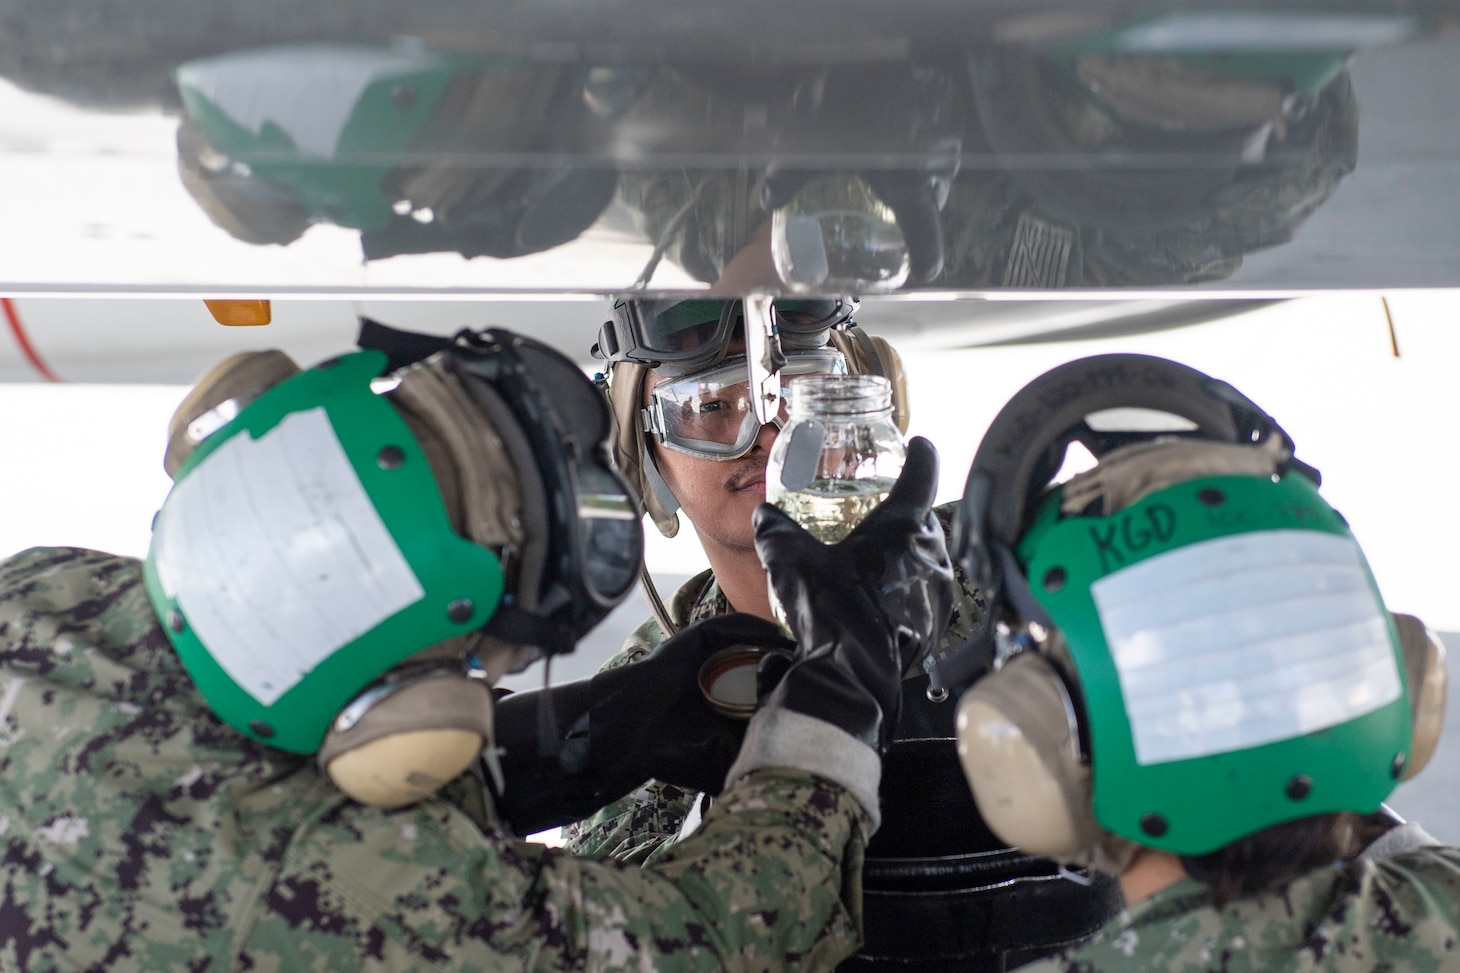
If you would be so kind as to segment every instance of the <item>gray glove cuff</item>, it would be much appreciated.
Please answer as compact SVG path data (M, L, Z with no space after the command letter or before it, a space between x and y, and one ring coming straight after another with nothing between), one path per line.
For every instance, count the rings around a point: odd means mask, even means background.
M1417 823L1407 822L1392 829L1374 841L1357 856L1358 860L1371 861L1379 861L1423 847L1441 844Z
M873 749L832 724L790 710L772 708L758 712L751 720L738 757L727 774L727 786L751 771L764 768L790 768L804 771L829 779L846 789L863 807L869 818L868 838L880 825L879 787L882 762Z

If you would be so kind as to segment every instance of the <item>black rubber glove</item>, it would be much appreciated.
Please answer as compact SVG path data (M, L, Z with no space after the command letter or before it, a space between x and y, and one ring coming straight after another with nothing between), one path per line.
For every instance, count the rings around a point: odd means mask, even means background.
M496 796L497 811L522 836L585 818L651 779L717 795L741 746L747 723L717 713L706 701L697 683L700 666L719 650L742 644L785 653L794 647L773 624L746 614L729 614L701 621L667 640L644 659L596 674L591 678L543 690L510 695L498 701L494 725L506 789ZM541 747L539 705L552 704L557 725L565 729L561 740Z
M827 722L881 752L886 747L899 717L902 679L920 665L929 648L943 636L951 610L954 582L944 534L930 510L937 486L937 454L930 442L919 437L909 441L903 472L887 498L840 543L824 545L779 510L767 504L755 510L756 547L797 641L796 659L777 686L762 698L762 709L777 707Z

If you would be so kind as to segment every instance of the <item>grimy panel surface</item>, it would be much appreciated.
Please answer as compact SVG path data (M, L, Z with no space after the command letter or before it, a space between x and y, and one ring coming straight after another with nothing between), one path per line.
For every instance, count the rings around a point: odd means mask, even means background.
M1460 250L1460 17L1442 0L1233 0L1172 5L1145 0L932 0L895 4L622 0L585 8L562 0L288 3L239 6L216 0L56 4L3 0L0 20L0 289L8 293L478 295L703 290L879 294L1220 293L1271 295L1324 288L1436 287L1456 284Z

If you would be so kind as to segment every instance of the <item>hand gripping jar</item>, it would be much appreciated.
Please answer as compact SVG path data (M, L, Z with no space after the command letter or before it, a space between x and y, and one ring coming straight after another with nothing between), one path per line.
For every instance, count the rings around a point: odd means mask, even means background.
M770 450L766 472L766 499L792 517L821 542L831 544L841 540L886 497L902 469L906 449L892 417L892 387L885 377L866 375L808 375L790 381L786 395L788 422ZM772 591L771 604L778 621L785 627L783 615Z

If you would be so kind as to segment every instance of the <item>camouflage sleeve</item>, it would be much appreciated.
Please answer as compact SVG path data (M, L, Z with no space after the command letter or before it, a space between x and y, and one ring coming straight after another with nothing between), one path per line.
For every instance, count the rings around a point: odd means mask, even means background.
M853 798L831 782L791 771L762 771L748 775L727 791L695 835L654 867L575 857L559 849L522 842L490 829L485 838L463 818L418 807L382 820L379 813L350 804L292 842L288 864L264 896L240 968L399 970L426 968L456 971L507 970L680 971L797 969L828 971L859 945L860 874L866 818Z
M605 807L588 819L563 827L564 849L574 854L609 856L620 861L642 865L658 860L678 836L698 796L697 792L662 782L650 781L636 791ZM603 669L614 668L641 660L663 641L663 632L652 617L639 626L628 638L623 649L604 664Z
M588 819L565 826L562 832L565 849L574 854L607 856L623 862L644 865L660 860L678 837L700 794L665 782L651 781L629 795L607 806Z
M588 956L588 968L717 969L831 969L859 946L860 878L865 818L856 801L833 783L791 771L762 771L748 775L722 795L693 836L673 846L658 863L639 870L622 862L602 867L590 882L601 895L597 953ZM637 907L642 934L631 920L614 929L608 917L629 914Z
M962 570L955 565L954 572L956 586L954 603L946 632L938 644L932 647L924 664L925 671L930 671L931 667L972 637L979 626L987 609L984 596L970 580L964 577ZM952 525L959 501L938 505L933 511L946 536L950 536Z
M369 808L348 799L321 774L313 759L258 745L222 723L207 709L148 605L138 562L93 552L51 549L0 563L0 969L47 973L69 970L344 970L389 973L430 969L450 973L535 969L641 970L830 968L857 945L856 882L866 818L854 799L833 784L802 773L762 772L736 783L702 832L654 868L588 859L514 839L494 823L483 782L467 774L427 800L402 809Z
M1209 888L1189 880L1137 903L1106 925L1094 939L1061 955L1020 968L1020 973L1119 973L1130 970L1161 970L1170 973L1205 973L1218 967L1227 973L1266 973L1270 970L1385 971L1392 973L1423 973L1460 968L1460 849L1430 846L1377 862L1354 861L1341 869L1324 869L1303 877L1277 891L1232 902L1220 910L1212 904Z

